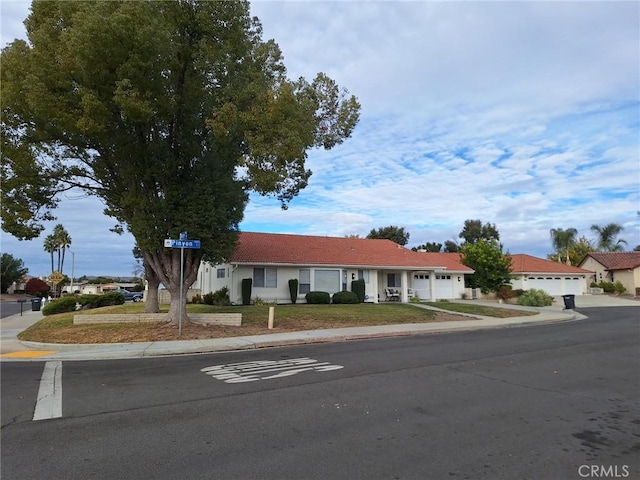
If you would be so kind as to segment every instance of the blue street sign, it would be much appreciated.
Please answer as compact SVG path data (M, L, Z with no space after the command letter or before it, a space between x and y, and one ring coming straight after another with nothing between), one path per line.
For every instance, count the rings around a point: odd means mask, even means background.
M186 240L166 239L164 243L164 247L177 248L183 248L200 249L200 240Z

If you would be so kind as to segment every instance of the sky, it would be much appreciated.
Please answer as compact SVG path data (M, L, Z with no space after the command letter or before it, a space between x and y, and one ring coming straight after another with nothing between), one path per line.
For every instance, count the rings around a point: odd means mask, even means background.
M550 228L577 228L579 236L595 239L591 225L621 224L628 251L640 242L640 2L553 1L521 2L473 1L260 1L251 3L251 12L261 20L264 40L273 38L282 50L289 77L312 79L322 71L360 100L362 117L351 138L329 151L310 150L307 165L313 172L309 184L284 212L276 199L252 195L239 228L245 231L333 236L366 235L373 229L395 225L410 233L408 248L428 242L456 241L466 219L495 223L506 251L544 257L551 253ZM88 275L130 276L135 267L133 236L110 233L116 222L102 214L103 207L97 199L75 196L64 197L55 222L50 222L40 238L25 243L2 231L2 251L22 259L32 276L50 274L50 256L43 249L43 240L57 222L63 224L72 238L75 276ZM2 48L16 38L27 38L23 24L31 2L0 0ZM71 273L66 260L65 273Z

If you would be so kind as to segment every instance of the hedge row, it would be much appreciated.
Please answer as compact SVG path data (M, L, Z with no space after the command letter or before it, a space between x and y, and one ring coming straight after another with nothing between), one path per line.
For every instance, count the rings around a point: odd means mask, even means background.
M83 294L78 297L71 295L59 298L51 301L42 308L42 314L45 316L67 312L72 312L76 310L76 305L79 304L85 309L97 308L107 306L124 304L125 298L123 294L118 292L110 292L102 295L90 294Z

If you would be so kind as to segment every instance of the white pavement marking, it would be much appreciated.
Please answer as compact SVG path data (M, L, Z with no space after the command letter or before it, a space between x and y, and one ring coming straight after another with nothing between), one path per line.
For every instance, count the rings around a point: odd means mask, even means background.
M279 378L296 374L301 372L314 370L323 372L345 368L341 365L332 365L327 362L319 362L316 360L308 358L296 358L287 360L271 361L267 360L263 361L256 361L206 367L200 370L203 372L226 383L240 383Z
M54 418L58 418L62 416L62 361L52 361L46 363L40 383L37 402L35 408L33 419L34 421Z

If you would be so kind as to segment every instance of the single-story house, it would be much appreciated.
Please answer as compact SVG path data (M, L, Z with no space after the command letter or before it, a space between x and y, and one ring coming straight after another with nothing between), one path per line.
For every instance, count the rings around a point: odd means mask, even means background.
M197 280L192 287L199 289L204 294L228 287L231 302L241 303L241 283L244 278L253 278L252 298L258 297L267 302L290 303L288 280L298 279L298 298L303 302L306 293L313 291L323 291L332 294L344 290L351 290L351 280L365 279L365 301L374 303L391 299L389 293L396 299L406 303L412 295L427 300L461 298L465 291L464 275L473 273L472 269L460 263L459 257L444 253L418 253L394 243L390 240L242 232L235 249L226 263L218 265L203 262L199 268Z
M581 262L579 266L592 271L592 275L589 278L589 283L593 282L598 283L602 281L613 283L619 281L624 285L628 293L636 296L640 296L640 251L632 251L630 252L607 252L603 253L595 252L587 254Z
M512 278L511 283L514 289L520 289L524 290L537 289L543 290L552 296L570 295L582 295L588 293L589 277L594 273L589 270L524 254L512 254Z

